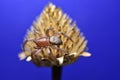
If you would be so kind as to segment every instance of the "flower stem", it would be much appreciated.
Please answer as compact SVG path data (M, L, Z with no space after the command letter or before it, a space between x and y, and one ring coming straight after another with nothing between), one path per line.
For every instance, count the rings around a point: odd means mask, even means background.
M62 67L58 66L60 67L56 66L53 66L52 69L52 80L61 80L62 71Z

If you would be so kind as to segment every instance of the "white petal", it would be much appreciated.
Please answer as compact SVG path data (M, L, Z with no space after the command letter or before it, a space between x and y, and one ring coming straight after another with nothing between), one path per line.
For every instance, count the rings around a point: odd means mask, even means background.
M56 59L59 61L59 64L62 64L63 62L64 57L60 57Z
M88 52L84 52L80 55L86 57L90 57L92 55Z
M19 54L18 55L19 59L22 60L26 58L26 56L23 52Z
M31 56L27 57L26 61L28 62L32 60Z

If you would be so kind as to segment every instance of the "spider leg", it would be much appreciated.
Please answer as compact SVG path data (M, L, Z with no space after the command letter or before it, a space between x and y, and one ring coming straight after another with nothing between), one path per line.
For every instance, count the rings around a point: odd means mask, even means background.
M70 53L68 51L60 48L59 47L51 46L53 49L57 49L57 50L65 52L66 53Z
M34 49L31 53L31 56L33 54L37 54L42 51L43 47L35 47L35 51Z
M25 46L28 41L34 41L34 39L26 39L23 44L22 49L23 47L23 51L25 51Z
M37 50L34 50L34 52L33 50L31 54L32 60L36 65L39 65L39 61L41 61L39 57L38 58L37 54L33 54L36 53Z
M34 32L38 34L40 38L42 34L34 27L33 30L34 28Z
M51 50L50 51L49 47L46 47L47 53L49 54L49 58L53 61L57 60L56 59L56 58L53 54Z
M53 28L48 28L46 31L46 35L49 37L50 36L49 33L50 30L53 30Z
M31 53L31 56L33 60L37 63L39 63L41 60L40 56L38 55L39 51L40 53L42 49L40 48L35 50L34 49Z
M57 32L53 35L57 36L56 35L60 34L66 37L72 41L73 43L73 40L67 35L62 32Z

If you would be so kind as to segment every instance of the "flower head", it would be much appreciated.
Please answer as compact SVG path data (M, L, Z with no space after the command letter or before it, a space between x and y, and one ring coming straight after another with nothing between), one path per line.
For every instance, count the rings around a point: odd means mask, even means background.
M77 26L76 23L72 23L72 19L68 18L70 17L68 16L62 12L62 10L51 3L49 3L45 8L41 14L34 23L30 30L28 31L26 36L22 47L23 51L19 54L20 59L22 60L26 58L26 61L31 61L38 66L60 66L68 64L75 62L78 58L78 57L83 56L88 57L92 55L90 53L85 51L86 49L87 40L85 40L85 38L80 31Z

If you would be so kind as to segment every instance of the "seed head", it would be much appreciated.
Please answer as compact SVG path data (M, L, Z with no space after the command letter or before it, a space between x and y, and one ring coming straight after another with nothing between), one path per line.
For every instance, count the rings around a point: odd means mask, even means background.
M40 16L37 19L33 24L34 25L30 27L32 28L28 31L24 41L24 44L27 39L38 39L47 35L46 32L47 29L49 28L53 28L54 30L55 31L50 31L47 33L51 36L53 36L53 34L57 32L61 32L63 33L72 39L74 41L72 41L66 37L62 35L58 35L58 36L62 41L62 45L56 46L54 47L57 47L61 49L61 50L56 49L50 46L45 47L41 49L41 51L37 53L32 53L36 50L36 46L38 46L32 41L26 41L28 42L24 45L23 50L19 55L20 59L22 60L26 58L26 61L32 61L35 65L40 66L60 66L69 64L74 62L81 56L83 56L88 57L92 55L88 52L86 52L86 48L87 40L84 39L86 38L82 35L75 22L72 22L72 19L68 18L70 17L68 16L62 12L62 10L51 3L49 3L44 9ZM39 35L40 34L42 35ZM61 51L62 50L64 51ZM68 52L65 52L66 51Z

